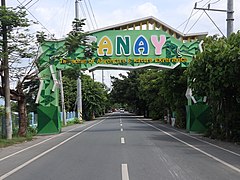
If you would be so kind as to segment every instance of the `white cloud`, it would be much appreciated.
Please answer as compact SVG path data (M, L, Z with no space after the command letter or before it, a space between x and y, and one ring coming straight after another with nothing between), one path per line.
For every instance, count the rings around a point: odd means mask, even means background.
M140 16L155 16L155 17L159 16L159 12L157 6L156 6L149 2L147 2L145 3L140 5L136 7L136 14L138 14Z

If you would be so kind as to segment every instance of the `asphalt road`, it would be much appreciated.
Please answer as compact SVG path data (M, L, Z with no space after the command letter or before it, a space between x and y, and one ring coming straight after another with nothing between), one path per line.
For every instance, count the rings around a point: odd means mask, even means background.
M113 113L94 121L87 122L83 125L78 125L64 128L62 133L58 135L46 136L42 136L33 141L11 147L0 149L0 180L4 179L13 180L240 180L240 152L227 149L210 143L196 137L158 123L139 117L134 116L128 113Z

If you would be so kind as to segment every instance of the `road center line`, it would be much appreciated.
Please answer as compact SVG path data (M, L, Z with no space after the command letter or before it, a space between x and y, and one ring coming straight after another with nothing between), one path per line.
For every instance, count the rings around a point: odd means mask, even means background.
M104 119L102 120L101 121L90 126L74 135L68 138L60 143L49 149L38 155L26 162L12 170L5 174L1 176L0 175L0 180L2 180L13 174L23 168L36 160L40 158L46 154L52 151L62 145L79 135L91 128L103 122L104 121L106 120Z
M122 126L122 123L119 125Z
M121 168L122 174L122 180L129 180L128 167L128 165L126 164L122 164Z
M165 131L152 125L153 124L150 124L139 119L137 119L141 122L150 126L159 131L160 131L176 140L194 149L211 158L228 167L238 172L239 173L240 173L240 169L220 159L200 149L196 147L195 146L188 143L180 139Z
M121 128L121 133L123 130L123 128Z
M122 136L121 139L121 144L125 144L125 140Z

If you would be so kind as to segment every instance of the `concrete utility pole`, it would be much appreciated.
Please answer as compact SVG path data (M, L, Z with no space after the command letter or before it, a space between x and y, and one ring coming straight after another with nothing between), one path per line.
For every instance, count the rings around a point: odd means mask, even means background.
M82 90L81 85L82 87L81 76L81 72L80 72L77 82L77 106L78 118L81 123L82 120ZM76 0L75 3L75 18L79 20L80 19L79 14L79 0Z
M199 8L197 7L197 3L195 3L195 5L194 9L203 10L204 10L206 14L206 11L214 11L223 12L227 12L227 20L226 18L227 24L227 36L228 38L231 34L232 32L233 34L233 24L234 20L233 16L234 12L233 4L233 0L228 0L227 3L227 10L215 9L210 8L210 4L208 4L208 8Z
M227 37L229 37L233 31L233 24L234 20L233 16L234 12L233 7L233 0L228 0L227 5Z
M8 53L7 35L7 28L5 24L3 22L2 25L2 38L3 42L2 46L3 54L3 60L4 76L3 83L5 102L5 113L6 135L7 139L12 139L12 125L11 112L10 95L10 82L9 78ZM1 6L4 8L6 8L6 4L5 0L1 0Z

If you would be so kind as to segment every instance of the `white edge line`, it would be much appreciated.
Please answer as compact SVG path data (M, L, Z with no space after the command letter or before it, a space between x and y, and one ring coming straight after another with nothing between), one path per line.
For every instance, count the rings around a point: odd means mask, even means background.
M76 127L71 129L67 131L54 136L42 141L38 143L23 149L12 154L0 159L0 162L11 157L27 150L39 145L44 143L52 139L56 138L65 134L76 129L86 126L88 124L85 124L80 127Z
M122 164L121 168L122 174L122 180L129 180L128 167L128 165L126 164Z
M178 132L184 135L199 141L204 143L215 147L230 153L240 157L240 154L237 153L232 151L219 146L206 141L200 139L192 136L185 133L172 128L166 127L164 125L165 128L173 130L176 132ZM160 126L164 127L161 125L160 125Z
M240 169L220 159L200 149L180 139L174 136L169 133L154 126L150 124L138 119L140 121L143 123L148 125L160 131L176 140L196 150L215 160L222 164L223 164L228 167L238 172L239 173L240 173Z
M68 138L60 143L49 149L38 155L26 162L12 170L5 174L1 176L0 175L0 180L4 179L18 171L26 166L31 163L48 153L52 151L62 145L79 135L91 128L103 122L105 119L99 122L92 125L76 134Z

